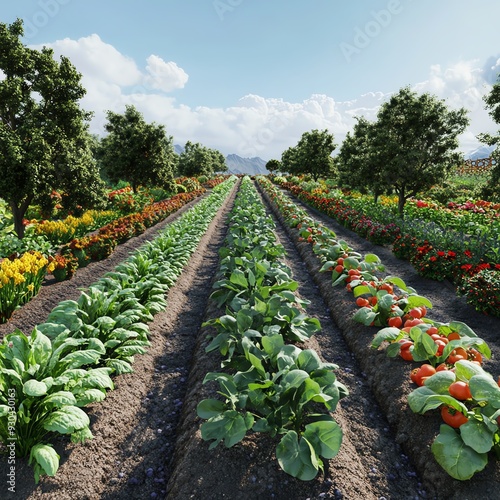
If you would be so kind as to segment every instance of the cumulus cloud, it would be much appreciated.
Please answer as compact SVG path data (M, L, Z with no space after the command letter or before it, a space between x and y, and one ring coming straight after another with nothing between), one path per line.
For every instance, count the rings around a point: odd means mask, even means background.
M145 78L145 82L155 89L161 90L165 92L169 92L173 90L183 88L188 80L188 74L174 62L165 62L161 57L154 55L148 56L146 70L148 74Z
M123 112L126 104L132 104L143 114L146 120L164 124L168 134L174 136L174 142L182 145L189 140L219 150L224 154L235 153L245 157L259 156L264 159L280 158L283 151L297 143L303 133L312 129L327 130L334 134L336 144L340 145L348 131L352 130L358 115L374 121L380 106L389 98L390 93L370 92L346 101L337 101L330 95L314 94L301 102L289 102L277 97L264 97L253 94L244 95L231 106L225 108L191 107L178 102L167 93L184 87L188 80L188 74L173 61L168 62L157 55L148 56L142 71L137 62L127 57L95 35L75 40L66 39L50 44L58 57L61 53L68 56L82 74L87 93L82 102L83 108L95 112L90 131L103 135L107 110ZM429 92L446 101L450 107L464 107L470 111L471 125L461 139L461 148L465 153L481 145L475 136L482 132L495 132L497 128L484 108L483 96L489 92L500 71L500 58L492 57L481 65L480 61L462 61L447 67L437 64L430 67L428 76L412 87L419 92Z
M143 77L134 60L123 55L111 45L103 42L97 34L92 35L75 40L67 38L53 43L44 45L53 49L56 56L64 55L68 57L76 68L87 79L96 79L123 86L137 85Z

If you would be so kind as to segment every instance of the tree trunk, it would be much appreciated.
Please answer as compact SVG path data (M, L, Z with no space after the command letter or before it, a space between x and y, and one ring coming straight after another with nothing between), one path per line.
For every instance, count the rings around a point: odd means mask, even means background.
M398 194L398 211L401 218L402 219L404 219L404 207L406 199L405 196L404 190L402 189Z
M23 239L25 232L25 227L23 223L24 217L27 210L31 202L31 199L27 199L18 206L12 201L9 202L9 205L12 211L14 220L14 229L19 239Z

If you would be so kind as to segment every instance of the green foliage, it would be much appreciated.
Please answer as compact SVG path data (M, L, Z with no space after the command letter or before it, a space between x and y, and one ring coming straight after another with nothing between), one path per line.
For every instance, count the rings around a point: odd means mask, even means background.
M21 456L30 455L30 462L35 462L35 477L37 481L40 473L54 475L58 467L58 458L53 449L43 443L49 433L69 434L74 442L93 438L89 428L90 421L86 413L79 407L104 399L106 389L112 388L113 384L109 376L110 369L81 369L82 365L87 365L98 359L104 351L102 344L86 339L75 339L68 337L67 332L62 332L52 341L35 328L29 337L18 330L5 336L0 348L0 370L2 374L0 378L0 441L7 444L13 435L16 439L16 455Z
M481 141L489 146L496 146L496 147L491 156L497 162L490 172L489 178L486 185L483 189L482 194L485 199L493 199L500 202L500 129L496 135L490 134L480 134L478 137ZM487 108L491 117L496 123L500 125L500 81L498 81L493 86L490 93L483 97Z
M173 186L173 166L175 162L175 155L172 137L167 137L165 127L154 123L150 124L146 123L141 113L133 106L127 105L124 115L109 111L107 113L108 122L105 126L108 135L102 139L98 155L104 172L111 182L116 182L123 180L129 182L135 193L140 186L159 186L170 190Z
M477 310L491 315L500 317L500 269L484 269L470 277L464 277L457 288L457 293L466 297L467 303L471 305Z
M104 192L91 152L89 143L88 124L91 114L80 109L79 102L86 92L80 82L81 77L67 57L61 56L60 63L56 61L52 50L45 47L38 51L22 45L23 28L21 19L9 25L0 23L0 45L4 48L0 56L0 69L5 76L0 82L0 191L12 210L16 232L21 239L24 234L23 216L30 205L42 200L55 189L65 193L61 203L69 208L96 206L97 202L102 199Z
M281 171L282 166L280 161L276 159L271 159L266 163L265 168L272 174Z
M444 180L446 175L456 165L461 163L461 155L456 151L458 147L458 137L465 129L468 123L465 109L449 110L442 101L427 93L419 95L405 87L383 104L378 112L376 122L371 123L359 118L352 135L348 134L345 145L342 145L340 157L337 161L341 179L344 185L362 190L370 189L376 197L385 192L395 192L398 196L398 209L401 217L407 199L429 189Z
M297 288L297 283L291 279L291 272L280 260L284 254L284 248L276 244L273 221L267 214L247 176L243 181L231 215L229 232L226 238L226 246L221 249L220 279L215 283L212 298L218 306L226 306L226 314L206 322L205 326L214 326L217 334L206 348L208 352L218 350L224 357L221 367L234 369L234 374L213 372L206 375L204 382L218 382L223 400L207 399L200 402L197 409L198 416L206 420L201 427L202 439L212 441L210 449L223 442L226 447L233 446L242 440L248 431L269 433L273 437L277 435L283 436L276 449L277 460L285 472L302 480L311 480L324 468L322 458L333 458L338 452L342 439L342 431L330 414L348 390L337 381L335 374L336 365L321 361L317 353L309 349L302 350L294 344L308 339L320 329L319 320L306 316L302 309L306 302L302 301L293 293Z
M315 129L310 132L305 132L295 147L288 148L282 155L280 171L287 172L293 174L309 174L315 181L322 177L331 177L334 172L334 162L331 155L336 147L333 135L326 130L320 131Z
M179 156L177 166L177 173L179 176L194 177L202 175L209 176L217 172L225 172L227 169L225 158L219 151L202 146L200 143L191 143L189 140L185 145L184 151Z

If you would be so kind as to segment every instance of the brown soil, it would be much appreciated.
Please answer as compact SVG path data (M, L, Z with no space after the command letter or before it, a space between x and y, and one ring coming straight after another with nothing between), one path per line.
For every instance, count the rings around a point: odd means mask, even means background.
M205 373L220 369L217 355L204 353L207 331L201 327L202 322L219 314L208 299L218 266L218 251L226 232L226 216L232 205L235 190L214 221L176 284L168 293L166 310L156 316L150 327L152 344L145 355L135 357L134 373L115 377L115 388L104 401L88 408L94 440L74 446L64 438L55 438L53 443L61 458L61 466L55 478L45 477L35 486L32 470L25 459L16 462L16 494L9 495L6 482L7 465L0 462L0 498L31 499L144 499L148 498L191 499L406 499L415 498L498 499L499 466L494 462L470 481L460 482L450 479L433 460L429 447L439 428L439 417L414 415L407 407L406 396L413 389L408 381L409 364L397 359L388 359L383 352L369 349L373 331L350 320L355 308L352 296L341 289L333 289L328 275L317 273L319 265L308 244L296 244L295 233L278 223L276 235L287 250L287 262L299 284L299 295L311 301L306 313L321 320L322 330L309 344L325 359L339 364L338 377L349 388L350 396L342 401L334 416L344 431L344 441L339 455L325 464L325 473L309 483L298 481L281 471L274 456L275 441L264 435L253 435L231 449L220 447L210 451L200 437L196 406L201 399L214 393L214 387L201 385ZM492 373L500 373L498 336L500 320L477 313L456 296L452 286L420 278L409 264L394 257L389 249L372 245L323 216L315 214L360 253L373 252L380 256L389 274L398 275L434 303L430 316L443 321L458 320L468 323L492 347L493 359L484 366ZM188 208L191 204L161 224L121 246L106 260L80 269L72 280L60 283L47 279L38 296L16 313L8 324L0 326L0 336L19 328L26 333L45 320L48 314L61 300L78 298L80 291L93 283Z

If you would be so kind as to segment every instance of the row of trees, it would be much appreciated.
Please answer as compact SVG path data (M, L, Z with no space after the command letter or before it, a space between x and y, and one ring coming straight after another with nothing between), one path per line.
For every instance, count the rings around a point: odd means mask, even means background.
M127 181L135 191L141 185L159 186L171 191L174 186L174 176L192 176L227 170L225 159L220 153L197 144L188 143L182 155L175 154L172 137L167 136L164 125L146 123L142 115L132 106L127 106L123 115L108 111L106 129L108 135L101 139L90 134L89 125L92 114L81 109L79 102L87 92L81 83L82 76L65 56L55 61L53 51L45 47L39 51L29 48L22 43L23 23L19 19L10 25L0 23L0 195L8 204L13 214L15 230L20 239L24 236L23 220L29 205L50 206L50 196L54 190L63 193L62 206L75 212L79 209L103 206L105 198L106 179L112 182Z
M398 197L398 206L401 217L406 200L443 181L453 168L463 162L462 154L457 151L459 134L463 133L469 122L466 109L450 110L443 101L427 93L419 95L406 86L380 107L376 120L372 122L358 116L352 132L348 132L337 156L331 157L335 148L334 137L326 131L315 130L304 133L296 146L282 152L281 161L273 159L265 165L270 172L284 172L292 174L308 174L316 180L320 177L335 178L339 186L359 190L365 193L372 193L375 199L382 193L396 193ZM496 83L485 98L486 106L496 123L500 123L500 83ZM492 194L500 195L500 152L498 147L493 154L497 156L497 163L491 174L487 189ZM479 139L489 145L500 145L500 132L496 135L480 134Z

